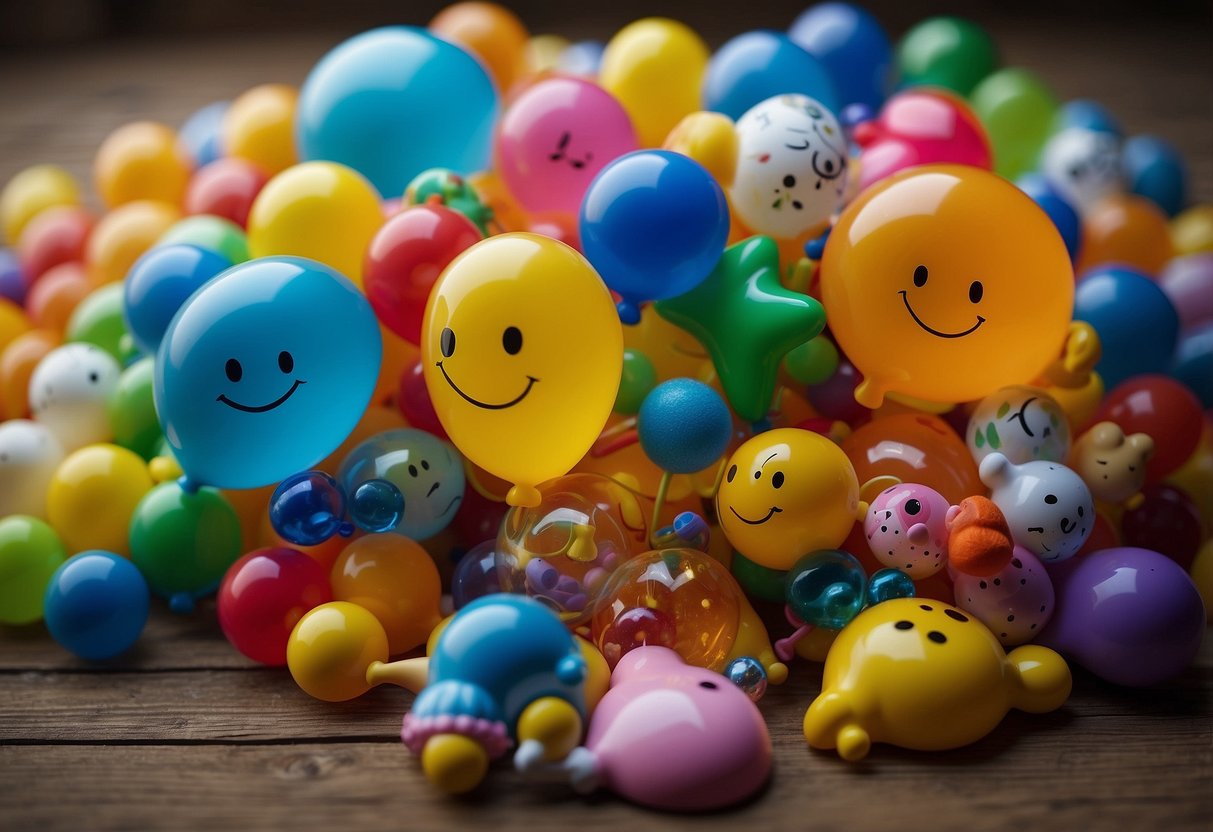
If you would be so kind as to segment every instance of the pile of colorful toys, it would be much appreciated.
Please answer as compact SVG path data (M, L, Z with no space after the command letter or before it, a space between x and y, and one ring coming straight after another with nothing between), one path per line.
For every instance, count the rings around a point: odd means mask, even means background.
M0 274L0 622L45 625L60 645L89 661L119 656L141 636L152 597L183 614L217 590L217 619L234 648L258 663L286 667L300 688L320 700L349 700L384 682L417 691L401 732L429 779L448 793L472 790L502 756L524 774L675 811L721 807L753 795L771 775L771 740L756 701L808 662L825 662L822 690L803 716L807 744L858 761L876 742L936 752L978 741L1012 708L1038 713L1061 707L1071 692L1070 662L1115 685L1150 686L1181 674L1200 648L1213 581L1213 204L1188 206L1184 160L1163 138L1125 135L1095 101L1058 102L1042 78L1000 63L991 36L969 21L938 17L915 26L896 44L866 11L840 2L813 6L784 32L747 31L712 53L692 28L664 18L632 22L604 44L530 35L512 12L488 3L457 3L424 27L377 28L335 46L297 88L270 84L200 110L179 129L145 121L116 129L95 154L95 211L61 167L25 169L3 188Z

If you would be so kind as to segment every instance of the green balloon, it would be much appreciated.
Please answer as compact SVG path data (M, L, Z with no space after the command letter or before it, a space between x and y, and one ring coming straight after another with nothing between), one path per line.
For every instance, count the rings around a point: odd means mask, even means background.
M839 363L839 353L832 341L824 336L820 335L790 351L785 358L784 367L795 380L806 385L819 385L830 379L836 371Z
M971 100L973 109L985 128L991 142L996 172L1005 178L1014 180L1022 174L1035 169L1041 150L1052 133L1059 104L1050 90L1032 72L1017 68L1005 68L987 77L972 91Z
M153 394L154 358L146 357L135 362L122 373L108 403L108 410L115 443L136 453L147 461L157 455L163 435L156 413Z
M435 198L442 205L465 216L487 237L491 234L494 217L492 209L482 201L479 195L463 177L448 169L434 168L421 172L407 185L403 203L409 206L422 205Z
M921 22L906 33L897 47L896 58L902 86L930 86L943 87L966 97L980 81L996 69L998 62L997 51L994 41L984 29L971 21L954 17L936 17Z
M44 521L25 515L10 515L0 521L0 623L19 625L36 622L43 617L43 601L47 586L58 567L66 560L67 554L56 532Z
M123 284L119 282L105 285L95 290L83 299L71 315L66 328L66 341L71 342L82 342L92 344L107 352L121 364L123 360L122 340L127 331L123 315L124 295Z
M785 603L785 585L787 572L766 568L746 558L738 552L734 552L732 561L731 572L747 595L760 600L780 604Z
M212 215L202 214L184 218L173 225L157 240L157 245L190 244L218 253L234 264L242 263L250 259L247 237L245 233L239 226L227 219Z
M644 399L657 383L657 372L649 358L639 350L625 349L623 355L623 366L621 380L614 408L615 412L622 415L633 415L638 412Z
M227 570L241 555L242 538L239 520L232 506L215 488L203 488L192 494L186 493L176 481L156 485L138 504L130 524L131 557L146 579L153 592L168 599L174 612L190 612L196 599L216 589Z

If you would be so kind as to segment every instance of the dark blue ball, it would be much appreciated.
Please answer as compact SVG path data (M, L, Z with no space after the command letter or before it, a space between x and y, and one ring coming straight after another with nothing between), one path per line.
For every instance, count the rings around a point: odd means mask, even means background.
M1141 273L1122 267L1098 267L1083 276L1076 286L1073 319L1090 323L1099 335L1102 356L1096 368L1108 390L1131 376L1152 373L1166 373L1171 366L1179 333L1179 316L1172 303L1157 283Z
M44 619L52 637L64 648L85 659L102 660L114 657L128 650L139 637L148 618L149 606L149 589L143 576L130 560L106 551L94 550L80 553L61 564L49 582L44 599Z
M732 420L727 407L715 391L703 383L685 378L668 380L654 388L643 401L638 416L637 427L641 446L650 459L662 469L677 474L693 473L707 468L719 459L726 450L732 431Z

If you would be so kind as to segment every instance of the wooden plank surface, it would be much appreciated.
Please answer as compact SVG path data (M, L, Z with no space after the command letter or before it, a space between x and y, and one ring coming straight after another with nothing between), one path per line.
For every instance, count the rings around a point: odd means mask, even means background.
M775 740L776 770L770 789L747 805L720 815L691 819L636 809L606 794L584 799L561 787L524 785L508 770L494 771L483 789L462 800L445 800L430 790L397 735L410 696L387 688L344 706L313 702L296 689L284 670L257 668L226 645L214 621L212 606L180 618L157 608L139 647L118 661L92 665L67 655L38 627L0 629L0 830L198 828L267 829L428 829L491 826L504 830L773 829L1021 830L1026 829L1208 830L1213 813L1213 646L1207 640L1198 663L1178 680L1148 692L1116 689L1078 671L1074 696L1061 712L1040 716L1013 713L986 740L956 752L926 755L879 746L866 763L855 767L804 747L799 720L820 685L820 668L802 664L761 703ZM265 81L301 82L307 70L343 33L280 36L270 32L185 41L129 41L59 50L1 53L0 182L31 163L54 160L86 180L92 155L104 135L126 121L147 117L178 125L195 108ZM1092 21L1080 30L1064 31L1051 21L988 19L1008 63L1032 67L1064 98L1091 96L1106 102L1132 132L1156 132L1172 140L1188 155L1195 198L1213 198L1213 30L1144 20L1135 29ZM628 20L602 7L570 24L569 35L605 37ZM778 25L779 21L748 20L738 17L697 23L714 44L748 25Z

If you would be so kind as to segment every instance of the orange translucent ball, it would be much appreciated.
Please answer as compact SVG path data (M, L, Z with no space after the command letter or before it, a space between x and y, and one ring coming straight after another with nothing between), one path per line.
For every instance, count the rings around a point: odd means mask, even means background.
M102 143L94 159L93 172L95 186L104 203L110 207L141 199L159 200L176 206L182 202L192 167L188 154L179 144L175 132L165 124L143 121L125 125L112 132Z
M1156 276L1175 252L1166 215L1151 201L1137 195L1117 194L1100 201L1083 217L1082 245L1077 269L1079 273L1098 265L1115 263L1128 266L1151 276Z
M295 164L297 160L294 137L294 124L298 93L294 87L280 84L266 84L248 90L233 101L224 115L221 128L223 146L229 156L244 159L255 164L263 171L271 176Z
M89 239L86 249L86 262L90 279L97 286L124 280L132 264L144 253L180 218L180 211L173 203L151 200L137 200L117 206L98 221Z
M861 485L877 476L894 476L902 482L923 484L939 492L953 505L974 494L986 494L986 489L979 479L977 467L965 443L947 423L937 417L924 414L900 414L872 420L859 428L842 442L841 447L851 461Z
M514 13L496 3L478 2L461 2L447 7L432 20L429 27L432 33L443 39L460 45L478 57L485 65L500 91L505 94L526 68L524 60L529 35L524 25Z
M34 326L62 333L76 307L94 288L82 263L72 262L53 267L45 272L27 293L26 310Z
M630 649L644 642L673 648L689 664L714 670L723 670L736 639L742 607L741 590L726 568L707 554L693 549L670 549L648 552L631 559L614 572L599 598L591 624L593 641L612 666Z
M44 329L34 329L21 334L0 351L0 419L28 418L29 413L28 400L29 381L37 364L52 350L62 342L58 332Z
M368 535L348 543L332 567L331 579L334 598L356 604L371 612L382 625L388 636L389 652L394 655L406 652L425 643L431 632L443 618L440 611L441 583L435 563L420 544L402 535L389 533Z

